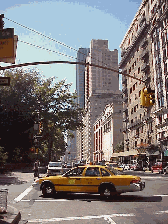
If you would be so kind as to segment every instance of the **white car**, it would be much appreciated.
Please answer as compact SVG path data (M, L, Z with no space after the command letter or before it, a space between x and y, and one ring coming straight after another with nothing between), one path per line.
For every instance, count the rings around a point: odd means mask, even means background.
M131 165L128 164L124 165L124 170L130 170L130 166Z
M49 162L47 171L47 175L50 176L60 175L63 174L62 162Z

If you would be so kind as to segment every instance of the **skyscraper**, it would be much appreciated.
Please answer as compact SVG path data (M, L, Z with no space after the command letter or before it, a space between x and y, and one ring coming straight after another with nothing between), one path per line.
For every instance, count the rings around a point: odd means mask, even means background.
M93 161L94 137L94 132L93 125L97 118L103 111L106 105L113 102L113 99L117 97L121 97L121 93L119 90L119 81L118 72L110 71L105 69L99 68L92 66L86 66L85 69L85 105L84 103L85 114L83 118L84 125L85 125L82 131L82 159L88 163ZM86 62L92 63L98 65L104 66L118 70L118 50L110 51L108 48L108 40L95 40L91 40L90 51L89 56L86 58Z

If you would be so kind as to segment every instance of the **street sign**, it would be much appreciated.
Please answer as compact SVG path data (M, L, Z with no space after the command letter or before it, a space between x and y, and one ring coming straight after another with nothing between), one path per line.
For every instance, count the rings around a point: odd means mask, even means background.
M14 28L9 28L5 29L1 29L0 32L0 58L13 58L15 56L14 49Z
M0 77L0 86L9 86L10 84L10 77Z
M0 39L0 58L10 58L14 57L14 38L10 38L6 39Z
M0 62L10 63L14 64L15 63L16 53L18 38L18 36L16 35L14 35L14 56L12 57L1 57L0 55Z

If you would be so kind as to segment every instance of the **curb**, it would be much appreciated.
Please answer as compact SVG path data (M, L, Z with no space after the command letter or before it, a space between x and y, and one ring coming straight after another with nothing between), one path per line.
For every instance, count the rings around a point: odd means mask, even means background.
M1 217L3 217L2 222L3 220L6 224L9 223L14 224L18 224L20 222L21 218L21 213L19 212L18 211L15 207L8 205L7 208L7 213L1 214ZM1 219L0 221L1 223Z

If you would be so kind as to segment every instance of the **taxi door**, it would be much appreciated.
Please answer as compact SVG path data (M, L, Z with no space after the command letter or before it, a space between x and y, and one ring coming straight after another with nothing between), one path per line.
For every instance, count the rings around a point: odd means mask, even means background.
M75 192L81 192L81 180L82 172L83 170L78 169L80 168L76 168L72 170L67 173L68 174L64 176L64 175L60 178L59 183L56 189L58 191Z
M82 192L89 193L98 193L98 189L100 184L101 184L102 180L102 178L100 174L99 167L88 167L86 170L85 174L81 178L81 188Z

